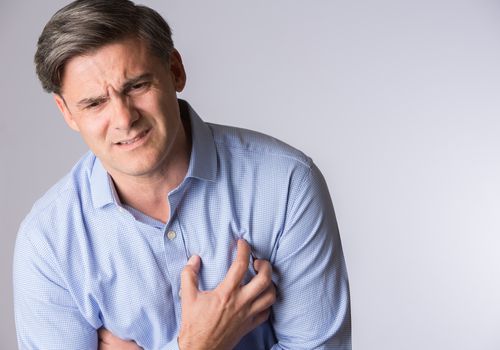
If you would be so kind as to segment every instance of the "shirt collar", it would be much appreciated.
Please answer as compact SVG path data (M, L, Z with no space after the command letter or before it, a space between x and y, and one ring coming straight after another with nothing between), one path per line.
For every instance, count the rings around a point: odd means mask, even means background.
M186 178L196 178L209 181L215 181L217 172L217 156L216 149L211 129L198 115L190 105L185 100L178 99L182 118L189 118L191 133L192 146L188 170L186 174ZM115 203L120 206L120 201L116 193L113 181L103 166L100 160L96 156L92 169L90 180L91 194L94 207L99 208L111 203Z
M212 132L208 125L203 121L189 104L188 102L179 99L179 105L183 118L189 117L191 129L191 136L192 146L189 165L186 178L192 177L197 178L202 180L215 181L217 172L217 154L214 140Z
M90 177L90 182L92 201L95 208L99 208L103 207L108 204L113 203L119 203L118 198L116 194L112 180L103 166L100 160L96 157L93 165L92 170Z

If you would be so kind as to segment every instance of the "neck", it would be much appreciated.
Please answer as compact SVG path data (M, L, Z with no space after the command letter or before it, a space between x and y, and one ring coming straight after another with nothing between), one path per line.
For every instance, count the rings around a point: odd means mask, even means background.
M168 193L178 187L185 178L189 164L191 145L190 135L189 122L183 122L175 141L171 148L167 153L164 164L158 169L151 174L143 176L128 176L121 174L114 174L110 172L118 195L121 202L130 206L155 219L166 223L170 217L170 207L168 199Z

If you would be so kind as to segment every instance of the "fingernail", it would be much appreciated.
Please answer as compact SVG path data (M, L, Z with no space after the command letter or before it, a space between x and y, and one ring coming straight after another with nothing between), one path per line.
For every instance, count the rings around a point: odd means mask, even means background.
M187 264L192 265L196 265L199 258L197 255L192 255L189 259L187 263Z

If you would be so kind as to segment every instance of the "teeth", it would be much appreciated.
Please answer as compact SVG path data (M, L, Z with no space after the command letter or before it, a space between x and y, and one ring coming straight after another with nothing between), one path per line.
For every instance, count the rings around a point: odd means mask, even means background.
M121 144L130 144L134 142L139 138L137 137L133 139L128 141L121 142Z
M126 145L131 144L135 142L142 137L145 133L146 132L143 132L137 136L133 139L127 141L123 141L119 142L119 144L124 145Z

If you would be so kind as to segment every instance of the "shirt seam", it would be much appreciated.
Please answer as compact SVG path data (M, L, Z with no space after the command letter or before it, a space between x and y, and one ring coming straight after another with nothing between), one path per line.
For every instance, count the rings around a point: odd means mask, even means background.
M308 171L305 172L299 182L296 193L294 197L290 199L291 204L290 209L286 211L285 217L283 219L282 229L280 233L277 237L275 241L271 250L271 260L274 264L277 251L278 247L281 240L283 236L288 230L288 225L293 216L296 209L297 204L297 200L300 194L304 191L305 187L306 179L310 178L310 174L312 173L312 166L308 167Z
M298 199L300 194L302 194L305 190L306 179L310 179L312 171L312 167L309 167L307 172L303 175L297 188L297 190L296 194L292 200L292 204L289 211L290 215L293 215L296 210L296 208L298 204L297 199ZM285 220L283 227L283 233L285 233L288 227L287 228L289 221L294 217L290 217L287 211L287 215L286 215L284 220Z
M33 221L38 220L42 214L50 208L54 206L58 200L62 197L63 193L72 191L71 187L66 189L67 183L66 181L61 187L64 189L57 190L52 198L45 204L41 203L41 205L36 209L33 207L30 212L25 219L21 224L21 229L26 227L27 229L31 228ZM38 200L43 202L44 198L43 197ZM39 205L36 202L35 205Z
M223 147L227 149L234 149L252 153L257 154L262 154L274 156L284 158L290 159L296 162L301 164L306 167L310 170L312 165L312 160L308 156L304 155L305 160L300 159L300 157L295 156L271 151L269 148L257 147L251 146L253 147L243 147L226 143L226 142L214 139L217 146Z

